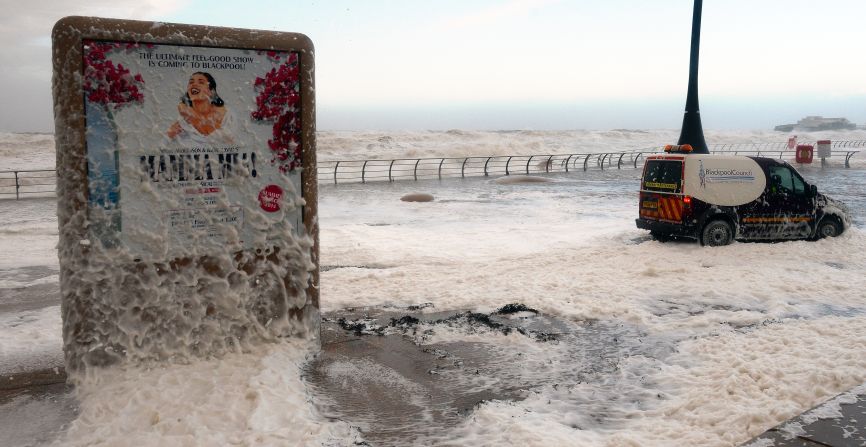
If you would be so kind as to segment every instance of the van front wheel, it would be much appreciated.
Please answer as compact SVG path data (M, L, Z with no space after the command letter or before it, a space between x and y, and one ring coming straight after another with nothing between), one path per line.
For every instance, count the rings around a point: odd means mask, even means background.
M831 218L824 218L819 224L816 232L817 238L821 238L834 237L838 236L841 232L839 226L835 220Z
M701 243L706 246L722 246L730 244L733 240L733 230L730 224L723 220L714 220L705 226L702 232Z

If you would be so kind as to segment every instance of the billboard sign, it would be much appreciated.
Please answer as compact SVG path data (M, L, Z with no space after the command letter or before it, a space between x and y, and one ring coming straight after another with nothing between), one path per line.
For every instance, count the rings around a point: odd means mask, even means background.
M288 335L318 340L318 248L313 46L306 36L291 33L68 16L57 23L53 32L55 121L57 153L59 246L65 350L68 370L112 364L125 359L162 359L217 355Z

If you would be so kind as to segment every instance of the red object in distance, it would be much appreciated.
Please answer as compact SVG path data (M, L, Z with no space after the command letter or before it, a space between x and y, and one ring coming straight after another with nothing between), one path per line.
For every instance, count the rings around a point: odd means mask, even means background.
M280 210L280 200L283 195L283 189L277 185L272 184L267 186L259 192L258 198L262 209L267 212L276 212Z
M795 157L796 163L812 163L813 159L813 149L814 149L812 145L798 145L796 151Z

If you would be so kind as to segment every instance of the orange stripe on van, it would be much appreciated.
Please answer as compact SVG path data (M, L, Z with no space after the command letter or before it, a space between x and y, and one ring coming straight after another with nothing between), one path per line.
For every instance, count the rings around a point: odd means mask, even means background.
M671 203L673 207L674 211L674 219L678 221L682 220L683 212L683 204L680 197L676 197L678 198L673 199Z
M667 200L665 197L661 197L658 199L659 205L659 214L660 218L668 220L670 219L668 208Z
M674 212L672 204L670 198L666 197L662 199L664 203L665 206L666 216L665 218L669 220L674 220Z
M812 220L812 218L804 216L800 217L794 216L789 216L785 217L747 217L743 218L743 223L780 223L803 222L807 222Z
M673 221L682 221L683 205L680 197L676 196L674 197L660 197L658 201L659 203L659 217L666 220Z

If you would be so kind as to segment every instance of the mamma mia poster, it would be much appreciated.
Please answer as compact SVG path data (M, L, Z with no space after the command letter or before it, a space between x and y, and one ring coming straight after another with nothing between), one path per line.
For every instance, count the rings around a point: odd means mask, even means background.
M270 239L284 237L287 232L302 233L300 86L298 53L104 41L83 41L84 72L82 80L86 110L90 239L106 248L124 248L133 258L154 261L241 249L267 249Z

